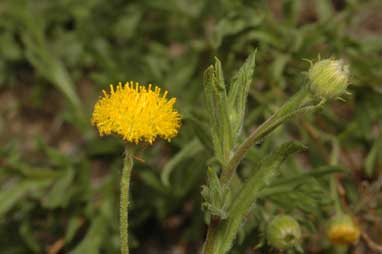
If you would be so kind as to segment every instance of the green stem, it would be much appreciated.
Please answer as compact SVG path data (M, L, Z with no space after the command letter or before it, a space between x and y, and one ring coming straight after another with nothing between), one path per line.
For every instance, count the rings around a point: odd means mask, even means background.
M128 243L128 213L129 195L129 191L130 179L133 163L132 155L126 147L125 152L125 157L123 163L122 173L120 185L120 234L121 254L129 254Z
M341 204L339 194L337 190L337 180L335 174L332 174L330 180L330 187L332 198L334 202L335 210L336 214L340 214L343 213ZM332 147L333 145L333 148L330 160L330 165L334 166L338 164L339 150L339 145L337 141L335 140L333 140Z
M220 220L218 217L212 215L211 222L208 228L207 235L204 247L204 249L203 253L206 254L214 254L215 241L217 230Z
M243 159L252 146L257 142L263 138L277 127L294 115L293 112L296 112L300 107L305 98L308 96L309 92L307 88L303 87L275 113L248 136L245 140L236 150L232 157L223 171L220 178L223 185L229 182L234 174L238 165Z
M334 175L331 175L330 184L332 198L334 202L335 210L336 214L339 214L343 213L342 210L340 201L339 196L337 190L337 183L336 179Z

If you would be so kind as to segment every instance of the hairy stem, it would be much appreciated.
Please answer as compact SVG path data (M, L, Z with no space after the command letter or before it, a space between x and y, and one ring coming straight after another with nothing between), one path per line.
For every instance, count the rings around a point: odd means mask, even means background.
M337 214L343 213L342 210L340 199L337 188L337 179L335 175L336 174L332 174L330 180L330 186L332 198L333 199L336 213ZM330 160L330 165L334 166L338 164L339 150L339 145L334 139L332 144L333 148Z
M225 166L220 177L221 184L225 185L229 184L236 171L236 169L247 153L252 146L271 132L280 125L296 114L304 111L301 107L304 101L309 95L309 90L304 86L277 111L246 138L242 144L241 143L228 162L224 164ZM206 239L204 247L204 254L218 254L220 253L215 253L216 237L217 232L220 222L219 218L212 217L210 225L209 225ZM308 106L306 111L315 107L313 106Z
M309 91L305 87L300 90L289 100L276 112L269 118L264 122L246 138L242 144L238 147L232 157L223 171L220 178L223 185L229 182L234 174L238 165L243 159L252 146L288 119L287 115L291 114L298 109L301 105L303 101L308 95Z
M207 235L204 247L204 249L203 253L206 254L214 254L215 239L217 231L217 230L220 220L218 217L214 216L212 216L210 224L208 228Z
M128 213L129 195L129 191L130 179L133 163L132 155L126 147L125 152L125 157L123 163L122 173L120 185L120 234L121 254L129 254L128 243Z

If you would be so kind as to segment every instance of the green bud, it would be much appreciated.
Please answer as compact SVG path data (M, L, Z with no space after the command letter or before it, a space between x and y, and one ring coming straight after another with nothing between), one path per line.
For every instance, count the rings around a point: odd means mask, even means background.
M281 250L285 250L289 249L293 247L297 247L300 242L301 238L301 230L299 225L297 221L293 217L286 215L279 215L274 218L267 226L267 241L269 245L277 249Z
M308 75L310 82L310 88L313 94L319 97L328 99L339 96L345 92L349 84L349 66L347 65L341 60L325 59L326 60L321 60L313 64L309 70Z

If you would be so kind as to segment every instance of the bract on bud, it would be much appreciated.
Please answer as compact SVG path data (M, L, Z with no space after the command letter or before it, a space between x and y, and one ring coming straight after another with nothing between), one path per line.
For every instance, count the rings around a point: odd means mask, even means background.
M349 215L345 214L338 214L331 219L330 222L327 233L328 235L329 240L334 244L347 245L356 243L358 240L360 235L360 231Z
M277 249L282 250L286 250L290 248L298 246L301 240L301 230L299 225L297 221L293 217L285 215L279 215L274 218L267 226L267 241L269 245Z
M349 84L349 66L347 65L341 60L325 59L317 62L312 65L308 72L308 76L310 81L310 88L313 94L319 97L328 99L339 96L345 92Z

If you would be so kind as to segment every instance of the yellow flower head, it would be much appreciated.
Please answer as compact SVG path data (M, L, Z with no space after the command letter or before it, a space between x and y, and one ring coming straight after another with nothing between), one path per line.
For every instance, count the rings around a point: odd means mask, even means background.
M333 244L338 244L342 245L353 244L357 242L359 238L360 234L360 232L358 228L354 223L349 215L344 214L340 214L340 215L335 216L331 221L328 231L328 236L330 240Z
M152 144L158 136L164 139L169 140L176 135L180 126L180 114L174 110L173 106L176 101L176 98L167 99L167 90L161 95L160 88L156 86L153 91L150 83L147 88L131 81L122 86L121 82L115 87L110 84L110 94L103 90L103 95L95 105L91 120L93 125L97 127L101 136L105 135L116 134L122 137L125 141L137 143L144 141Z

